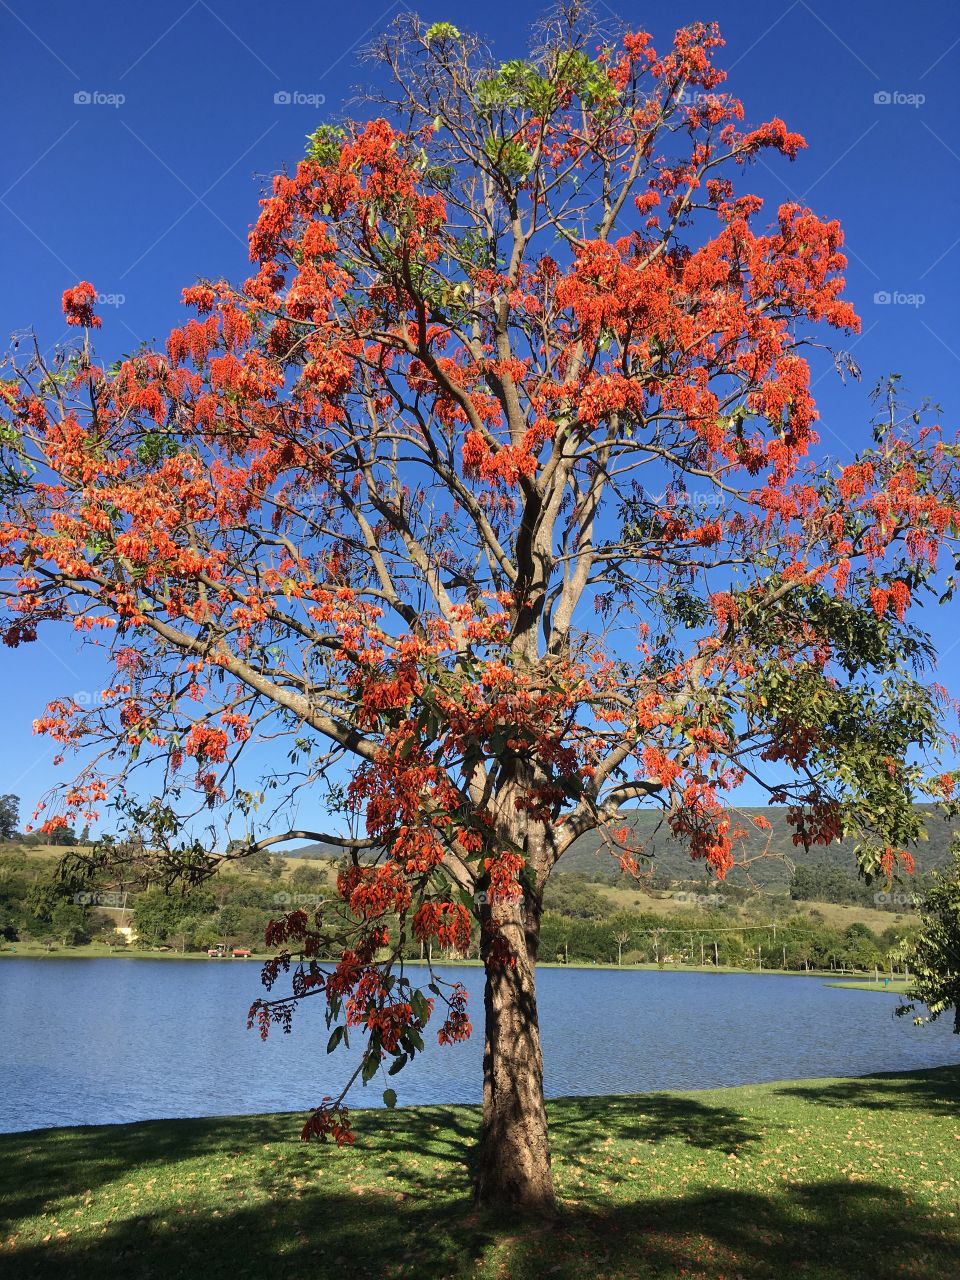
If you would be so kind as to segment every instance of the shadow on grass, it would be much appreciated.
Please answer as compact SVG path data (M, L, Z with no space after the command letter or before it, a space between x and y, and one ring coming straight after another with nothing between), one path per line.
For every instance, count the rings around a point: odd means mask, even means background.
M3 1260L8 1280L90 1280L116 1274L144 1280L254 1280L310 1277L319 1280L390 1280L391 1276L443 1280L480 1275L515 1280L606 1278L735 1277L745 1280L789 1276L812 1280L933 1280L959 1273L960 1241L954 1220L918 1212L901 1192L879 1185L837 1182L796 1186L775 1199L751 1193L726 1191L665 1201L641 1199L606 1210L569 1208L557 1226L535 1228L492 1222L472 1212L466 1198L445 1196L433 1202L315 1191L299 1199L261 1208L246 1208L190 1220L150 1214L109 1225L98 1238L25 1246Z
M9 1231L17 1221L37 1214L54 1202L83 1194L119 1180L127 1182L145 1169L152 1175L180 1162L218 1157L227 1160L272 1143L303 1150L299 1141L302 1113L257 1116L151 1121L128 1125L96 1126L0 1135L0 1234ZM568 1160L585 1161L608 1139L656 1142L674 1137L702 1149L731 1150L760 1138L737 1112L688 1097L664 1095L558 1099L548 1103L553 1147ZM450 1165L453 1184L468 1189L472 1183L480 1111L473 1107L437 1106L356 1113L357 1149L402 1165L404 1184L416 1191L421 1177L407 1159L412 1154ZM268 1188L263 1174L255 1175L258 1185Z
M484 1276L490 1280L708 1278L836 1280L932 1280L960 1273L960 1220L938 1212L905 1187L837 1180L775 1186L769 1194L720 1188L649 1198L641 1181L623 1182L605 1162L606 1202L597 1203L594 1192L566 1205L561 1221L547 1228L493 1220L472 1209L469 1166L480 1116L474 1107L436 1107L357 1114L358 1147L349 1153L297 1143L300 1117L292 1115L175 1121L0 1136L0 1269L6 1280L98 1280L114 1274L141 1280L327 1280L388 1280L392 1277L445 1280ZM590 1166L592 1154L609 1140L639 1143L683 1142L702 1152L758 1143L764 1135L735 1110L690 1096L648 1095L637 1097L560 1099L549 1104L557 1167ZM960 1094L960 1071L947 1069L838 1082L778 1087L770 1093L834 1107L882 1107L956 1115ZM49 1213L50 1227L10 1245L21 1221ZM135 1189L158 1174L168 1182L161 1203ZM75 1208L90 1191L91 1209Z
M944 1067L907 1073L883 1073L820 1085L817 1081L779 1086L775 1096L789 1097L820 1105L835 1107L858 1107L870 1110L919 1110L928 1114L960 1116L960 1067Z
M761 1134L738 1112L714 1103L704 1103L691 1096L652 1094L638 1096L582 1097L552 1100L548 1105L554 1144L570 1154L580 1151L590 1152L611 1135L618 1141L630 1140L654 1143L670 1139L679 1140L703 1150L713 1149L728 1151L759 1141Z
M282 1113L273 1115L150 1121L132 1124L37 1130L24 1133L0 1134L0 1235L12 1230L18 1221L41 1213L52 1204L148 1172L152 1176L166 1168L194 1160L238 1158L269 1144L303 1155L306 1165L319 1159L324 1148L299 1142L304 1113ZM479 1112L471 1107L437 1107L358 1113L355 1117L359 1144L374 1157L393 1152L399 1159L411 1152L456 1164L462 1172L461 1182L468 1188L472 1173L472 1153L479 1125ZM404 1184L417 1184L417 1172L404 1165Z

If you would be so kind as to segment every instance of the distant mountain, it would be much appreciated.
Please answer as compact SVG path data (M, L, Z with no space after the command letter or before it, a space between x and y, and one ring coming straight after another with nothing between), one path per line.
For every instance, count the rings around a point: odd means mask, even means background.
M342 855L342 850L337 846L321 843L312 843L287 850L283 850L281 856L289 858L327 859L338 861Z
M727 877L731 885L754 885L772 890L787 890L794 865L824 864L855 875L856 865L852 840L812 848L809 852L792 843L793 830L786 821L786 807L750 807L734 810L732 817L749 831L736 855L739 861L751 859L748 871L735 866ZM638 841L652 857L649 867L658 877L671 880L686 880L705 876L704 864L692 861L684 845L672 837L659 810L639 809L624 816L624 823L634 829ZM599 833L591 832L577 840L557 865L560 871L581 873L591 879L600 876L616 879L620 873L616 860L610 854ZM957 824L948 822L932 806L918 806L925 811L925 823L928 839L913 850L918 875L939 868L950 859L950 839ZM295 858L338 859L341 853L334 845L310 844L290 850L285 856ZM769 831L756 828L751 819L763 816L771 825Z
M731 817L749 832L736 852L737 861L750 860L749 870L734 867L728 874L729 884L746 886L751 883L763 888L784 890L789 886L793 864L824 864L855 875L857 870L853 840L805 849L792 843L794 831L786 821L787 810L783 807L747 808L734 810ZM652 857L650 869L660 877L672 880L698 878L705 874L703 863L692 861L683 843L672 836L659 810L645 809L632 812L626 822L636 833L638 841ZM559 870L592 876L609 874L614 879L620 872L598 832L592 832L578 839L557 865ZM918 874L939 868L950 859L950 840L956 825L948 822L932 806L919 806L925 813L925 823L928 839L913 849ZM757 829L752 822L753 817L764 817L770 824L770 830Z

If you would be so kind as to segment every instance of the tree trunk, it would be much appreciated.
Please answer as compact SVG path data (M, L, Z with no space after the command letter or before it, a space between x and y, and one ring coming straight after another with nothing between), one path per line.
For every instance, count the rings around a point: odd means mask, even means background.
M485 928L480 950L486 969L483 1109L476 1184L477 1204L505 1212L551 1216L557 1212L551 1167L548 1127L544 1103L542 1061L535 986L535 967L540 915L535 906L523 917L519 906L502 906L496 912L501 932L516 957L515 965L498 963L490 954L493 933Z

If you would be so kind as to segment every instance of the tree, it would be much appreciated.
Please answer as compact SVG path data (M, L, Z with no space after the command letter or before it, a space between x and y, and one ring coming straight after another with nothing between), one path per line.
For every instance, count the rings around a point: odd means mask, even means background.
M622 967L622 955L624 946L636 932L638 918L627 912L618 912L610 918L608 925L617 950L617 965Z
M66 900L61 900L54 907L50 916L50 933L65 946L69 946L88 941L90 936L87 914L83 907Z
M543 897L543 906L545 910L551 910L565 915L597 920L609 914L610 910L609 900L594 886L588 883L580 875L559 873L553 876L546 887Z
M195 918L213 907L212 895L203 891L196 891L181 895L170 895L157 886L138 895L135 899L131 924L140 946L160 946L175 937L179 943L182 934L195 926Z
M282 876L283 869L281 860L264 852L260 852L251 855L247 864L248 869L268 875L272 879L279 880Z
M906 943L891 950L891 969L894 959L906 963L912 978L909 1000L896 1009L899 1016L916 1011L916 1001L926 1006L926 1012L915 1016L914 1021L917 1025L934 1021L952 1009L954 1016L954 1031L960 1034L960 848L955 844L952 864L942 871L931 873L931 883L921 895L917 908L920 918L919 928Z
M54 846L65 847L75 847L79 842L74 828L63 822L52 826L47 834L49 843Z
M10 841L15 839L18 832L20 800L18 796L11 794L0 796L0 840Z
M268 987L292 970L293 990L273 992L250 1012L262 1033L318 998L337 1044L363 1037L353 1080L399 1069L418 1053L435 1014L441 1044L471 1034L464 990L435 973L422 991L403 966L410 949L466 947L476 918L485 973L483 1106L476 1186L481 1204L554 1211L535 983L544 887L560 855L590 830L629 873L641 853L620 814L632 802L661 806L666 829L723 878L744 834L724 799L748 775L788 809L797 844L826 844L849 832L865 876L890 876L920 827L911 803L938 742L938 704L920 680L931 645L906 619L909 606L933 589L937 552L957 534L956 454L899 408L894 382L883 396L872 446L841 468L818 454L808 352L817 326L851 333L860 323L843 294L841 228L790 202L769 218L742 178L759 155L793 157L805 143L778 118L746 129L740 102L720 92L717 28L695 23L661 56L642 32L605 42L574 2L542 24L530 60L495 65L476 38L403 16L372 50L385 88L367 121L317 128L304 161L275 179L250 238L254 274L240 287L205 281L183 294L197 313L158 350L145 348L105 369L92 349L94 287L84 281L63 295L67 321L85 331L78 349L48 365L39 348L5 382L7 468L0 536L10 647L59 622L111 641L117 671L96 703L52 702L37 727L68 747L98 744L61 801L50 801L44 828L94 816L105 798L144 840L137 873L201 881L229 859L299 837L341 847L339 906L286 912L269 927ZM349 821L350 837L283 829L304 789ZM239 774L247 743L288 737L290 762L259 786ZM217 856L184 824L199 813L244 824L244 846ZM312 1114L304 1135L351 1141L343 1093ZM137 770L162 770L162 795L136 799Z

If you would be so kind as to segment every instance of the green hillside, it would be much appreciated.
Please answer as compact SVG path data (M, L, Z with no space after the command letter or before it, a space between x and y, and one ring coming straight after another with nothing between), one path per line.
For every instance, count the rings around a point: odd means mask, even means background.
M737 855L738 861L750 860L747 871L737 866L728 874L728 883L735 886L753 885L775 891L788 890L794 865L826 865L851 875L857 875L852 841L838 842L830 846L817 846L808 851L792 842L793 829L787 825L785 807L745 808L733 812L739 825L749 830ZM672 837L659 809L642 809L631 812L624 821L635 830L638 841L651 857L648 868L663 882L707 877L703 865L692 862L683 844ZM589 878L618 878L619 869L598 832L592 832L578 839L557 865L562 872L577 872ZM932 806L920 806L925 812L928 839L913 850L918 876L942 866L949 860L951 835L957 824L946 821ZM311 844L289 851L288 857L339 858L339 851L331 845ZM753 826L752 818L763 816L772 825L768 831Z
M774 890L787 890L794 865L824 864L853 875L857 874L853 840L805 849L792 843L793 830L786 821L786 807L739 808L733 813L739 825L749 830L737 854L738 862L749 860L749 869L734 867L727 877L731 885L753 885ZM651 855L650 868L660 880L678 880L707 875L704 866L692 862L683 844L673 838L659 810L647 809L633 812L628 819L644 849ZM619 870L598 832L591 832L576 842L558 864L559 870L579 872L589 877L600 874L615 877ZM927 838L913 851L918 875L939 868L949 860L951 836L956 824L949 823L931 806L920 806L925 810ZM769 830L759 830L751 819L763 816L771 825Z

